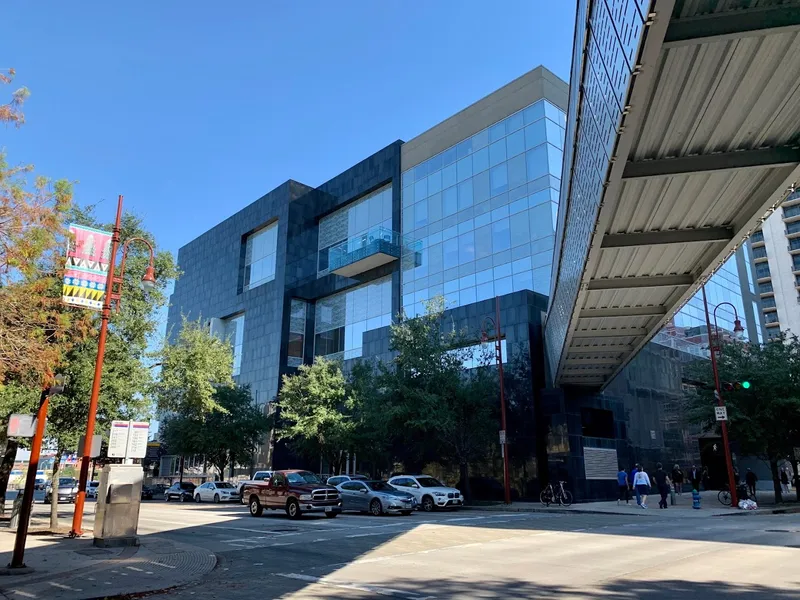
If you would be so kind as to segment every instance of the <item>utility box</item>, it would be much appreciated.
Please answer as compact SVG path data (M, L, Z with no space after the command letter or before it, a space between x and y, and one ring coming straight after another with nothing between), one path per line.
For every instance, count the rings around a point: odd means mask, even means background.
M137 531L143 481L143 471L140 465L109 464L104 467L101 473L97 496L97 503L94 528L94 545L100 547L123 546L133 546L138 545Z

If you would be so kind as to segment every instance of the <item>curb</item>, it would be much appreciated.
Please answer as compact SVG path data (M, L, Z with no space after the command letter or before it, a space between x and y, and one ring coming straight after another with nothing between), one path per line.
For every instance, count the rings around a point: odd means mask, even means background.
M541 513L554 514L581 514L627 516L648 516L654 514L653 512L637 511L603 511L594 509L549 507L528 506L524 507L508 507L503 505L477 506L464 505L460 509L481 512ZM774 514L793 514L800 513L800 506L780 508L766 508L749 511L732 509L728 512L715 513L711 512L708 517L717 518Z

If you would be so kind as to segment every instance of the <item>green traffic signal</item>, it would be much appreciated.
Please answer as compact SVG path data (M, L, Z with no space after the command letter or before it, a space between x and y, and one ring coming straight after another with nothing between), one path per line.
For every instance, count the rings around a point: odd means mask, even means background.
M748 389L752 386L751 385L749 381L743 381L741 384L742 388L744 389Z

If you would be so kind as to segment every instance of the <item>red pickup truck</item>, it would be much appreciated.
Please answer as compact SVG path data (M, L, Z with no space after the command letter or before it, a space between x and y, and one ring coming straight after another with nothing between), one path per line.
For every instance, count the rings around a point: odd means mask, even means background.
M242 500L247 501L251 516L257 517L262 515L265 508L273 510L284 509L290 518L297 519L305 513L324 513L326 517L332 518L341 513L342 505L339 493L335 487L326 485L314 474L308 471L295 470L274 471L271 478L260 481L247 482L242 489Z

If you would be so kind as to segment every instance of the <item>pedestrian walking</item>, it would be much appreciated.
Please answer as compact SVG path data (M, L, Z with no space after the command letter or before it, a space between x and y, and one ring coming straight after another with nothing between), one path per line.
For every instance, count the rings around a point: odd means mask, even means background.
M625 470L621 466L617 475L618 483L618 495L617 506L624 499L626 504L629 504L630 497L629 488L629 483L627 474Z
M789 476L786 468L781 469L780 478L782 490L783 494L788 494L790 490L789 487Z
M700 491L700 484L702 475L700 470L695 466L697 465L693 465L689 473L689 478L691 485L694 490Z
M682 470L677 462L673 467L672 474L672 481L675 487L675 491L679 496L682 495L682 491L684 480L684 475Z
M747 468L745 480L747 487L748 494L750 498L756 498L756 492L755 490L758 479L757 475L749 468Z
M641 497L638 490L635 486L634 481L637 473L639 472L640 468L637 463L632 470L629 479L629 483L635 494L637 506L641 506Z
M634 485L637 495L641 500L640 505L643 509L647 509L647 498L651 485L650 479L647 473L641 467L637 472L634 479Z
M669 493L671 481L665 470L664 471L661 463L657 463L657 470L654 475L654 479L660 496L659 508L664 509L668 508L667 498Z
M709 472L708 467L704 467L702 471L702 482L704 488L707 492L710 488L711 481Z

